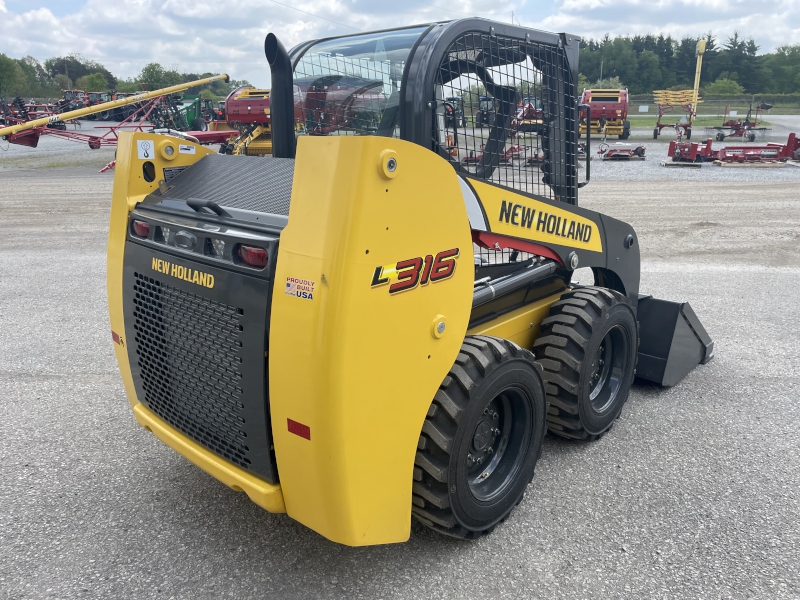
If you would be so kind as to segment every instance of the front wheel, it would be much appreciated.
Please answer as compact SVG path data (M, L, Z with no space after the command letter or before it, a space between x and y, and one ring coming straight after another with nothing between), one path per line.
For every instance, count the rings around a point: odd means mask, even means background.
M614 291L599 287L582 287L567 293L551 306L550 315L541 322L540 336L534 343L537 359L544 368L543 377L547 385L548 425L551 432L563 437L585 440L597 439L610 428L619 415L627 399L634 376L638 349L638 328L633 310L626 297Z
M415 460L412 502L412 513L416 519L436 531L459 538L474 539L491 532L499 522L503 521L520 501L533 476L545 432L546 407L544 385L532 353L509 341L486 336L467 336L464 341L455 363L439 388L429 409L420 436Z

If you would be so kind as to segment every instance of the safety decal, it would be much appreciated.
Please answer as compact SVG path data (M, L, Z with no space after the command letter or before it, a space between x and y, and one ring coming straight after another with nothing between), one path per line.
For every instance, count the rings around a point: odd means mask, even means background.
M137 142L138 158L144 160L150 160L154 158L154 143L150 140L138 140Z
M315 289L316 283L313 281L291 277L286 278L285 294L302 299L313 300L313 296Z
M196 147L192 145L185 145L181 144L180 146L179 144L179 153L182 154L189 154L191 155L196 154Z
M403 260L391 265L377 266L373 273L371 284L373 288L389 284L388 293L393 294L410 290L420 286L445 280L453 276L456 268L456 260L459 255L459 248L454 248L437 253L436 255L429 254L424 257L416 257Z

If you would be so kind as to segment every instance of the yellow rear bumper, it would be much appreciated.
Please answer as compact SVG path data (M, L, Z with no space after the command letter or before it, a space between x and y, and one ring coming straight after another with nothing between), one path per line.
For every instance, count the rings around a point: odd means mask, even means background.
M140 402L133 409L137 422L174 450L202 469L235 491L245 492L252 501L271 513L286 513L281 485L270 484L225 461L167 424Z

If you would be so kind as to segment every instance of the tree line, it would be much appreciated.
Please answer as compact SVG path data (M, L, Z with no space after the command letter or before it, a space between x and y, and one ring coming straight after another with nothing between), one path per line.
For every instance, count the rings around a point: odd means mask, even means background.
M106 91L133 92L158 89L212 76L215 73L181 73L176 70L168 69L157 63L148 63L137 76L127 79L118 79L103 65L77 54L51 58L42 63L31 55L20 59L13 59L0 52L0 97L47 98L53 99L61 97L62 90L79 89L88 92ZM232 80L228 83L218 81L191 89L195 93L199 93L204 97L224 97L241 85L250 85L247 81Z
M704 38L686 37L679 40L664 35L606 36L600 40L584 39L580 46L580 87L627 87L632 94L647 94L657 89L691 88L694 82L696 61L695 46L700 39L707 40L701 78L702 93L713 95L770 94L800 94L800 44L779 46L774 52L759 54L760 48L752 38L746 40L736 31L720 45L710 31ZM206 77L212 73L180 73L156 63L147 64L138 75L129 79L119 79L101 64L76 54L51 58L42 63L30 56L13 60L0 52L0 97L60 98L61 90L77 88L86 91L107 91L132 92L144 89L153 90ZM231 83L217 82L200 88L204 97L222 97L246 81L231 81Z
M611 37L607 35L601 40L586 39L581 42L579 63L582 76L581 87L590 87L602 79L615 78L633 94L646 94L658 89L693 88L696 68L696 44L705 38L706 46L701 75L701 89L706 94L791 94L800 92L800 44L779 46L774 52L759 54L760 47L752 38L745 40L737 30L720 45L711 32L701 38L687 37L678 40L668 36L641 35Z

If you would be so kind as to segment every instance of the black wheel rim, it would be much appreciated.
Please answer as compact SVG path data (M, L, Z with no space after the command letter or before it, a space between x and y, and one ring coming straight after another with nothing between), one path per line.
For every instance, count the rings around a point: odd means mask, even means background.
M594 356L589 369L590 374L589 385L589 398L592 409L599 414L606 412L613 407L621 389L622 381L625 375L628 360L629 346L629 340L623 329L618 325L612 328L607 332Z
M526 392L516 387L508 387L495 396L485 409L470 438L466 460L466 477L471 492L478 501L489 501L500 495L512 485L524 463L531 437L531 403Z

